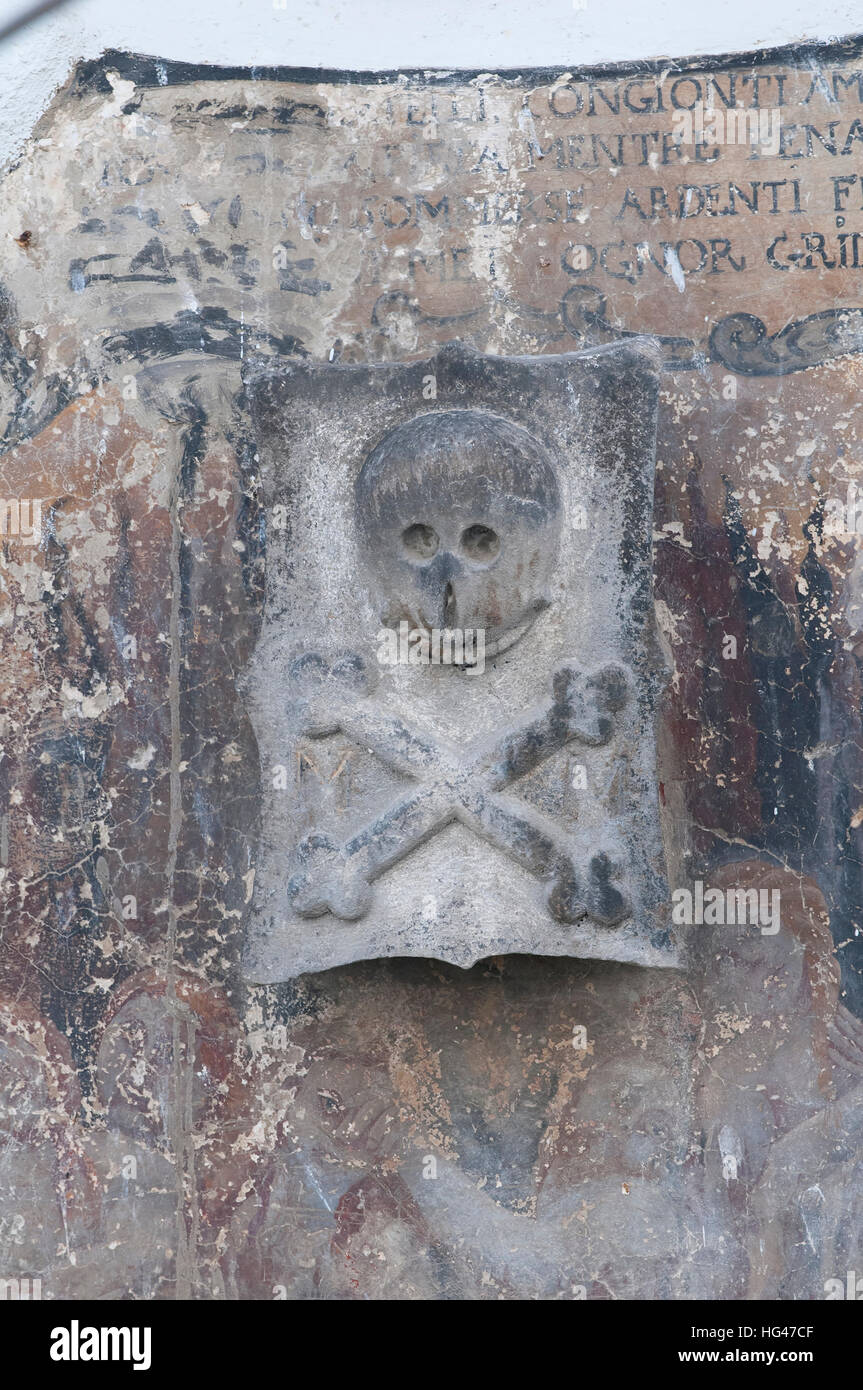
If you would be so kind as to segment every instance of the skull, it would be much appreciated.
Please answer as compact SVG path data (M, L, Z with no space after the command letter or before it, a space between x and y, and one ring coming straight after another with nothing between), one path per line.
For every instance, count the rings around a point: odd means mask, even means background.
M548 585L557 557L561 507L556 472L547 450L520 426L484 411L451 410L420 415L396 427L373 448L356 479L355 495L359 528L365 552L382 591L381 621L393 628L405 619L414 629L484 629L486 654L494 655L517 641L549 602Z

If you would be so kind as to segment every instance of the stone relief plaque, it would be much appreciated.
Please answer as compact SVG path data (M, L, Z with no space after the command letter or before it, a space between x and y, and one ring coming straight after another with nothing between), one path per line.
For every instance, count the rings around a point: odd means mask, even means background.
M466 967L484 956L513 952L594 957L656 965L677 963L668 925L655 773L654 714L664 668L654 630L651 547L659 347L636 339L583 353L534 358L488 357L454 343L411 365L346 366L271 360L248 368L246 379L259 451L268 530L265 609L259 640L242 683L260 749L264 797L246 963L250 978L270 982L357 959L387 955L431 955Z

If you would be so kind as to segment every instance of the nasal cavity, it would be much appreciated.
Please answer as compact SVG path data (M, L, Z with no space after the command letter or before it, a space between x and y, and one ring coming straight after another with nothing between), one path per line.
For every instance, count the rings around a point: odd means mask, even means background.
M452 583L448 581L444 593L444 620L447 626L449 626L453 617L455 616L456 600L454 588Z

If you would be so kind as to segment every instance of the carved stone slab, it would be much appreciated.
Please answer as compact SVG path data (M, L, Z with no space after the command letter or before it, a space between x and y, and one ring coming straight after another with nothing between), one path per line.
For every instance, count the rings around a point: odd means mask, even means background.
M353 366L269 359L246 370L267 518L266 600L260 638L242 684L261 755L263 806L245 969L252 980L270 982L368 957L421 955L467 966L486 956L519 951L673 965L655 778L654 712L664 672L653 624L651 545L658 355L651 340L634 339L580 354L527 358L486 357L455 343L412 365Z

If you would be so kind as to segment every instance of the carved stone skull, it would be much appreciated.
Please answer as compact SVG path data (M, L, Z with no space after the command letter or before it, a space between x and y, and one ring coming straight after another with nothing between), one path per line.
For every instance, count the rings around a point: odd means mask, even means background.
M522 635L549 601L548 584L557 559L561 509L556 470L546 449L523 428L487 411L450 410L420 415L391 430L369 454L357 478L355 493L358 523L366 557L380 587L382 623L394 628L404 619L415 629L483 629L488 656L503 651Z

